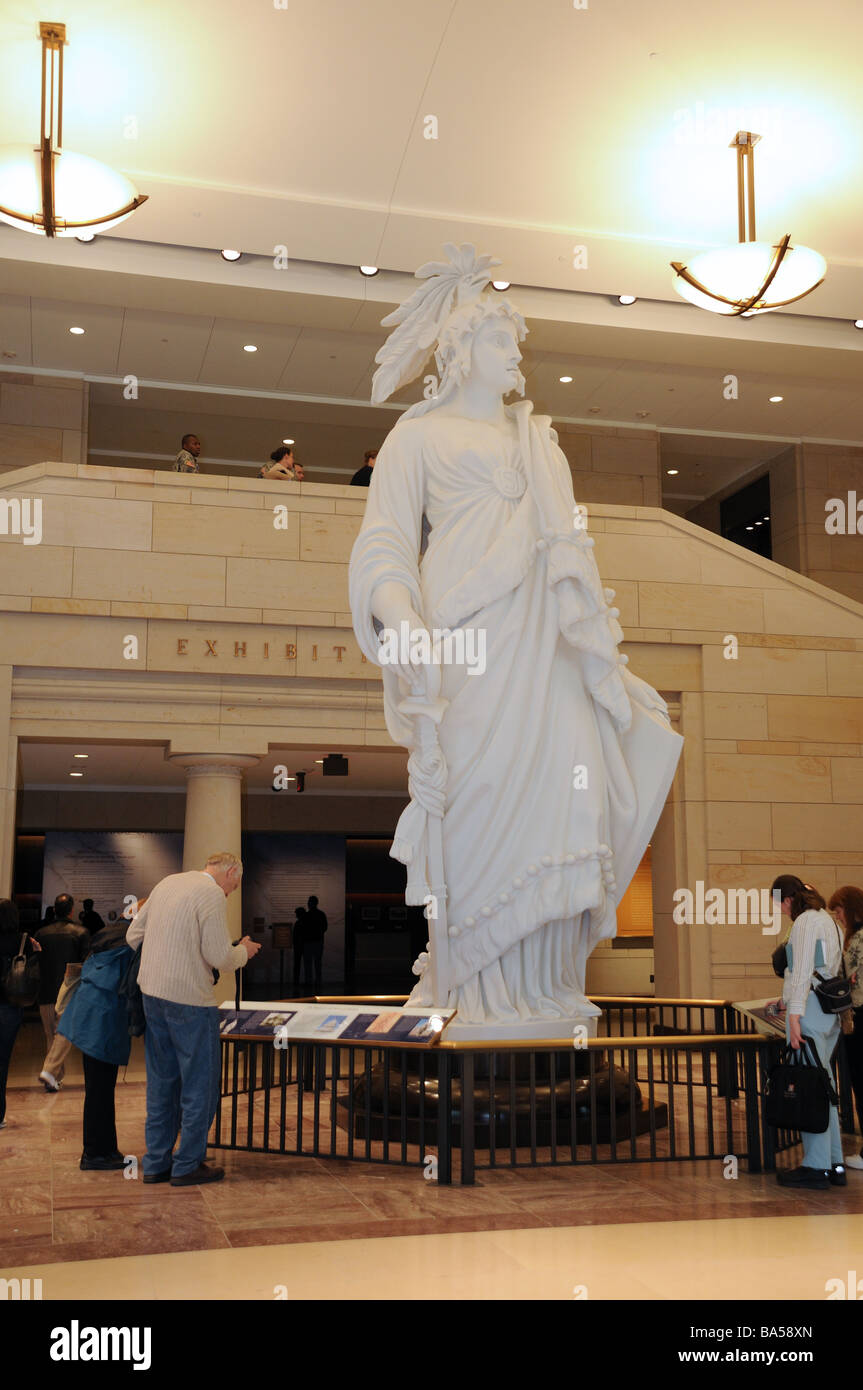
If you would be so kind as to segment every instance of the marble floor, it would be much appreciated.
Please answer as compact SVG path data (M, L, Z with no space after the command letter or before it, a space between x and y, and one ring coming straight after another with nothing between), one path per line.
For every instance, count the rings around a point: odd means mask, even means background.
M721 1161L485 1170L471 1189L425 1181L422 1169L378 1166L339 1159L217 1152L210 1157L227 1169L224 1183L190 1190L148 1185L119 1173L80 1173L82 1082L79 1059L73 1053L63 1091L51 1096L34 1084L41 1040L32 1025L22 1032L8 1091L8 1125L0 1134L0 1276L50 1277L44 1296L128 1297L273 1297L274 1286L287 1286L289 1297L572 1297L575 1285L589 1285L591 1297L712 1297L745 1296L743 1282L772 1297L787 1253L813 1252L803 1261L814 1289L795 1297L824 1297L823 1281L863 1266L863 1173L849 1172L846 1189L787 1194L768 1173L725 1178ZM119 1141L124 1154L142 1154L145 1098L141 1053L137 1049L117 1094ZM407 1267L428 1273L420 1288L401 1273Z
M44 1300L314 1300L705 1300L744 1300L821 1301L836 1294L836 1282L856 1292L857 1271L863 1271L863 1216L778 1216L754 1223L741 1218L693 1222L547 1227L351 1240L348 1244L338 1240L108 1259L62 1264L24 1264L2 1270L3 1277L40 1278Z

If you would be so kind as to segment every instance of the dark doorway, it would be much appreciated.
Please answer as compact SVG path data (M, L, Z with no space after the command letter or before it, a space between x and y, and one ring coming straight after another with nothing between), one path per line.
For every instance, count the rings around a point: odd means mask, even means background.
M416 983L410 967L428 940L428 927L422 907L405 907L405 867L389 855L391 838L363 838L347 837L346 845L345 975L350 991L385 993L408 993Z
M765 475L720 502L720 531L722 536L747 549L768 559L772 559L772 541L770 511L770 490L769 473Z

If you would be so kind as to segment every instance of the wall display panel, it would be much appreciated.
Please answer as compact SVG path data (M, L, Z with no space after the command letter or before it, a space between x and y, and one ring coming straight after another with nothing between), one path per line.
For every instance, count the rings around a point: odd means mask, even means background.
M110 912L122 913L125 898L144 898L163 877L182 871L183 835L176 832L161 833L48 831L46 835L42 887L42 903L46 906L62 893L70 893L75 901L72 919L77 920L84 898L92 898L96 910L107 924Z
M243 931L252 935L254 919L262 919L268 929L272 923L294 923L296 907L305 907L309 895L315 895L328 920L328 929L324 937L323 978L330 980L341 978L344 966L345 892L345 841L343 836L255 833L243 835ZM279 977L279 955L271 946L271 933L266 929L262 937L259 925L253 929L256 939L263 940L263 949L245 973L247 981L277 981Z

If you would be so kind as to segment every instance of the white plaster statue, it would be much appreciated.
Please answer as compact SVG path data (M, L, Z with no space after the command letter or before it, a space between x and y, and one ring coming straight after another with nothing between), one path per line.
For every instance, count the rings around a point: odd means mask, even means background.
M408 866L407 902L429 904L430 953L419 958L413 1004L457 1007L459 1023L491 1037L532 1028L534 1036L560 1036L599 1012L583 995L586 960L598 941L616 934L615 909L645 850L673 778L683 740L670 728L663 699L627 669L613 591L603 589L566 459L548 417L534 417L530 401L504 405L505 395L525 388L519 366L525 321L507 299L487 289L494 260L448 244L449 261L424 265L416 274L425 283L382 324L398 325L378 354L372 399L379 403L419 374L433 350L441 377L436 394L409 408L390 432L376 460L364 519L350 562L350 599L356 635L366 657L382 665L386 724L393 740L409 749L410 804L400 819L391 853ZM412 651L391 642L392 633L456 632L473 628L484 637L485 668L427 662L429 637Z

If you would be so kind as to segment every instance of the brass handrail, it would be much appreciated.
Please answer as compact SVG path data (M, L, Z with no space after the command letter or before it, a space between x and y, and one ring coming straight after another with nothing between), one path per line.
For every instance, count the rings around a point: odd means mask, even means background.
M729 1007L733 1005L733 1001L723 999L687 998L668 996L627 996L593 995L588 997L592 1003L602 1004L695 1007ZM345 1004L370 1002L394 1003L406 1003L410 996L403 994L388 995L371 993L351 996L335 995L298 997L279 1001L268 1001L274 1003L341 1003Z
M471 1041L447 1041L444 1036L437 1045L440 1050L457 1051L479 1051L484 1052L526 1050L544 1050L565 1051L572 1047L575 1051L625 1049L654 1049L666 1047L703 1047L715 1044L761 1044L770 1039L759 1033L729 1034L707 1034L646 1036L632 1035L621 1037L599 1037L579 1040L577 1046L566 1038L550 1039L490 1039Z

